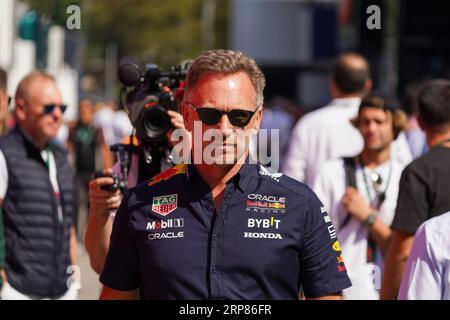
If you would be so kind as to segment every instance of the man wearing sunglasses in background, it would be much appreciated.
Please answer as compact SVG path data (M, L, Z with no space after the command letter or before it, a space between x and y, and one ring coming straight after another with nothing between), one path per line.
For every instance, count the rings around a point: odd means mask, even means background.
M74 184L72 171L66 158L66 152L50 141L55 138L63 120L63 114L66 109L53 77L41 71L35 71L28 75L19 83L15 96L15 113L16 127L0 140L0 199L3 211L6 259L5 264L6 281L0 293L1 299L76 299L77 290L71 286L71 266L76 264L76 240L73 226Z
M264 166L249 163L248 138L241 133L258 130L262 116L264 76L254 60L241 53L227 50L211 50L200 55L189 68L186 83L186 92L181 106L185 127L192 135L191 164L180 164L144 183L127 191L115 217L111 238L111 244L100 280L104 285L100 299L138 299L138 292L141 299L298 299L301 287L308 299L340 299L342 290L350 286L336 237L331 232L333 225L326 219L319 200L307 186L284 175L270 173ZM215 150L208 154L210 143L206 137L210 134L215 134Z

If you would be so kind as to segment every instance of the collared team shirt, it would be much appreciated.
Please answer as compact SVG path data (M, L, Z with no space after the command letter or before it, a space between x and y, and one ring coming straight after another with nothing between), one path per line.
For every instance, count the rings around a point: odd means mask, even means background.
M200 176L193 165L179 165L162 173L151 180L127 191L114 220L111 243L104 269L100 278L103 284L113 289L124 291L139 289L141 299L298 299L300 290L304 291L306 297L319 297L339 292L351 286L338 240L330 218L317 197L306 185L279 173L272 174L264 167L257 164L244 164L236 175L228 181L219 213L216 211L210 188Z
M450 211L427 221L420 226L416 233L413 246L407 263L401 284L398 297L399 300L450 300Z

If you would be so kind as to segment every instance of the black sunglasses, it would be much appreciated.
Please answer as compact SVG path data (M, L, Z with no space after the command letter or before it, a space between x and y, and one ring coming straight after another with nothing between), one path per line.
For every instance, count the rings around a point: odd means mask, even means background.
M67 105L63 104L60 105L56 104L46 104L45 106L44 104L43 114L44 114L48 115L53 113L55 108L58 107L60 108L62 114L63 113L66 111L67 107Z
M202 108L198 108L190 102L185 102L198 112L198 114L201 121L207 125L211 126L215 125L219 123L223 115L226 114L231 124L236 127L242 128L246 127L257 110L253 111L238 109L233 110L229 111L222 111L214 108L206 107Z

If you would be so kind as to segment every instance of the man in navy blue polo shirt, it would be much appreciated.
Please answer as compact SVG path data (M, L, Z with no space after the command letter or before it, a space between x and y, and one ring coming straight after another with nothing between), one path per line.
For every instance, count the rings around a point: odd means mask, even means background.
M181 107L186 129L192 133L192 164L181 164L126 192L114 221L110 248L100 280L104 284L101 299L137 299L139 294L141 299L297 299L302 288L307 299L340 299L342 290L351 285L332 223L316 195L305 185L284 175L270 173L264 166L249 163L248 139L239 133L258 129L262 118L264 76L255 62L241 53L227 50L212 50L204 53L195 60L188 71L185 96ZM220 134L219 148L208 154L210 143L204 136L211 128ZM202 130L193 130L199 123ZM238 147L244 141L245 148Z

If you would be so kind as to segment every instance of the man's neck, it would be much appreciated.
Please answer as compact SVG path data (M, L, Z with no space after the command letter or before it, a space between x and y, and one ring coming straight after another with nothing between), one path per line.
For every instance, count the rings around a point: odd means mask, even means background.
M381 150L370 150L364 149L362 153L361 154L361 158L364 166L369 168L372 169L377 167L384 163L390 159L390 145L385 148Z
M333 99L356 99L354 98L362 99L362 94L346 94L338 93L333 96Z
M450 131L440 134L441 133L427 133L427 142L430 148L431 148L439 144L442 144L444 141L445 143L443 145L443 146L448 147L450 147L450 142L445 142L446 141L450 139Z
M407 120L405 130L407 131L415 129L420 128L419 125L418 121L416 116L412 115L413 116L409 116Z
M20 127L20 128L25 136L40 150L44 150L48 143L48 140L46 139L40 139L38 138L27 130L26 128Z
M243 165L243 161L239 159L235 164L227 165L208 165L203 163L201 164L195 164L197 171L204 181L209 185L212 190L219 188L222 186L226 185L227 181L237 174Z
M226 183L239 172L246 158L246 156L238 160L235 164L229 165L215 165L199 164L195 165L197 171L206 183L210 186L212 195L216 208L216 212L220 212L221 206L222 201L226 187Z

